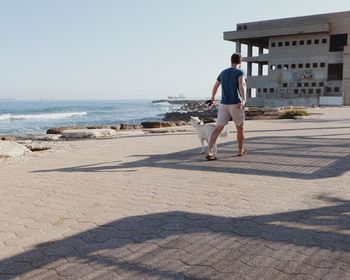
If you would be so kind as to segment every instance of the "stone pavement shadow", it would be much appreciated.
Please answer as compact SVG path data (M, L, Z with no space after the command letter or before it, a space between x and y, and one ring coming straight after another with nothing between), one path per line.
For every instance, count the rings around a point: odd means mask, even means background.
M255 216L229 217L178 211L158 213L129 217L111 222L60 240L40 244L29 250L0 261L0 279L166 279L318 279L350 279L350 201L325 197L319 197L326 206L318 208Z
M214 162L208 162L200 152L200 148L167 154L151 155L134 155L135 161L119 162L115 164L105 164L99 163L94 165L69 167L49 170L37 170L32 172L116 172L122 170L126 172L130 170L134 171L141 167L148 167L204 171L265 176L306 179L310 180L326 178L339 176L350 170L350 138L328 137L315 136L303 137L278 136L270 137L255 137L247 139L247 147L249 151L248 155L242 158L235 156L236 150L236 143L225 143L219 145L219 160Z

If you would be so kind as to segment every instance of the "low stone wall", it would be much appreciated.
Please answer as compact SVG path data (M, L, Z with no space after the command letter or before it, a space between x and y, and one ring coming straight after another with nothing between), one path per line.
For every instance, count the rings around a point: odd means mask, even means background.
M270 97L266 96L268 97L262 97L248 98L246 106L251 107L285 107L289 106L298 107L312 107L319 106L319 97L315 96L305 97Z

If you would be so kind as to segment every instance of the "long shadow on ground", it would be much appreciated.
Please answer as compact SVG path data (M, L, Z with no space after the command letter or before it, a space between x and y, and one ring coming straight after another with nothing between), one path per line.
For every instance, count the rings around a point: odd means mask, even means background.
M85 276L89 279L349 279L350 275L350 201L320 197L332 205L319 208L258 216L226 217L186 212L165 212L124 218L63 239L38 245L28 251L0 261L0 278L9 280L21 275L30 279L80 279Z
M174 153L157 155L134 155L135 160L127 162L119 162L116 164L94 164L87 166L77 166L47 170L37 170L33 172L114 172L122 170L136 170L141 167L147 167L192 170L239 174L293 178L312 180L339 176L350 170L350 138L304 137L290 137L276 136L274 137L256 137L247 139L247 145L249 152L247 156L242 158L235 156L236 147L231 143L226 143L219 145L219 160L214 162L209 162L205 160L203 155L199 154L200 149L192 149Z

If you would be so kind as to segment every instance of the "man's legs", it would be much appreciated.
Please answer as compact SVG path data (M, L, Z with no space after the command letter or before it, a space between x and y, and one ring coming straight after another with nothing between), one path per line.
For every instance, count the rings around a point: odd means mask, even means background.
M212 152L213 147L215 144L218 137L224 128L224 126L216 126L216 127L212 134L211 135L210 140L208 146L208 155L213 155L213 150Z
M243 123L239 126L236 125L237 133L238 150L240 155L243 155L244 153L244 149L243 144L244 146L244 129L243 127L244 123Z

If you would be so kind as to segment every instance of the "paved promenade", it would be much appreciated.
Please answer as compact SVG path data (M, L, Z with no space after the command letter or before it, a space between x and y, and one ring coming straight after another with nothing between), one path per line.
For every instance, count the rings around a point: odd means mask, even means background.
M195 134L189 133L132 137L109 140L71 142L71 151L38 152L24 161L8 164L0 163L0 279L170 279L226 280L265 279L350 279L350 108L314 110L310 119L294 120L248 121L246 125L248 156L237 158L233 132L228 138L220 138L218 161L208 163L200 153L200 143Z

